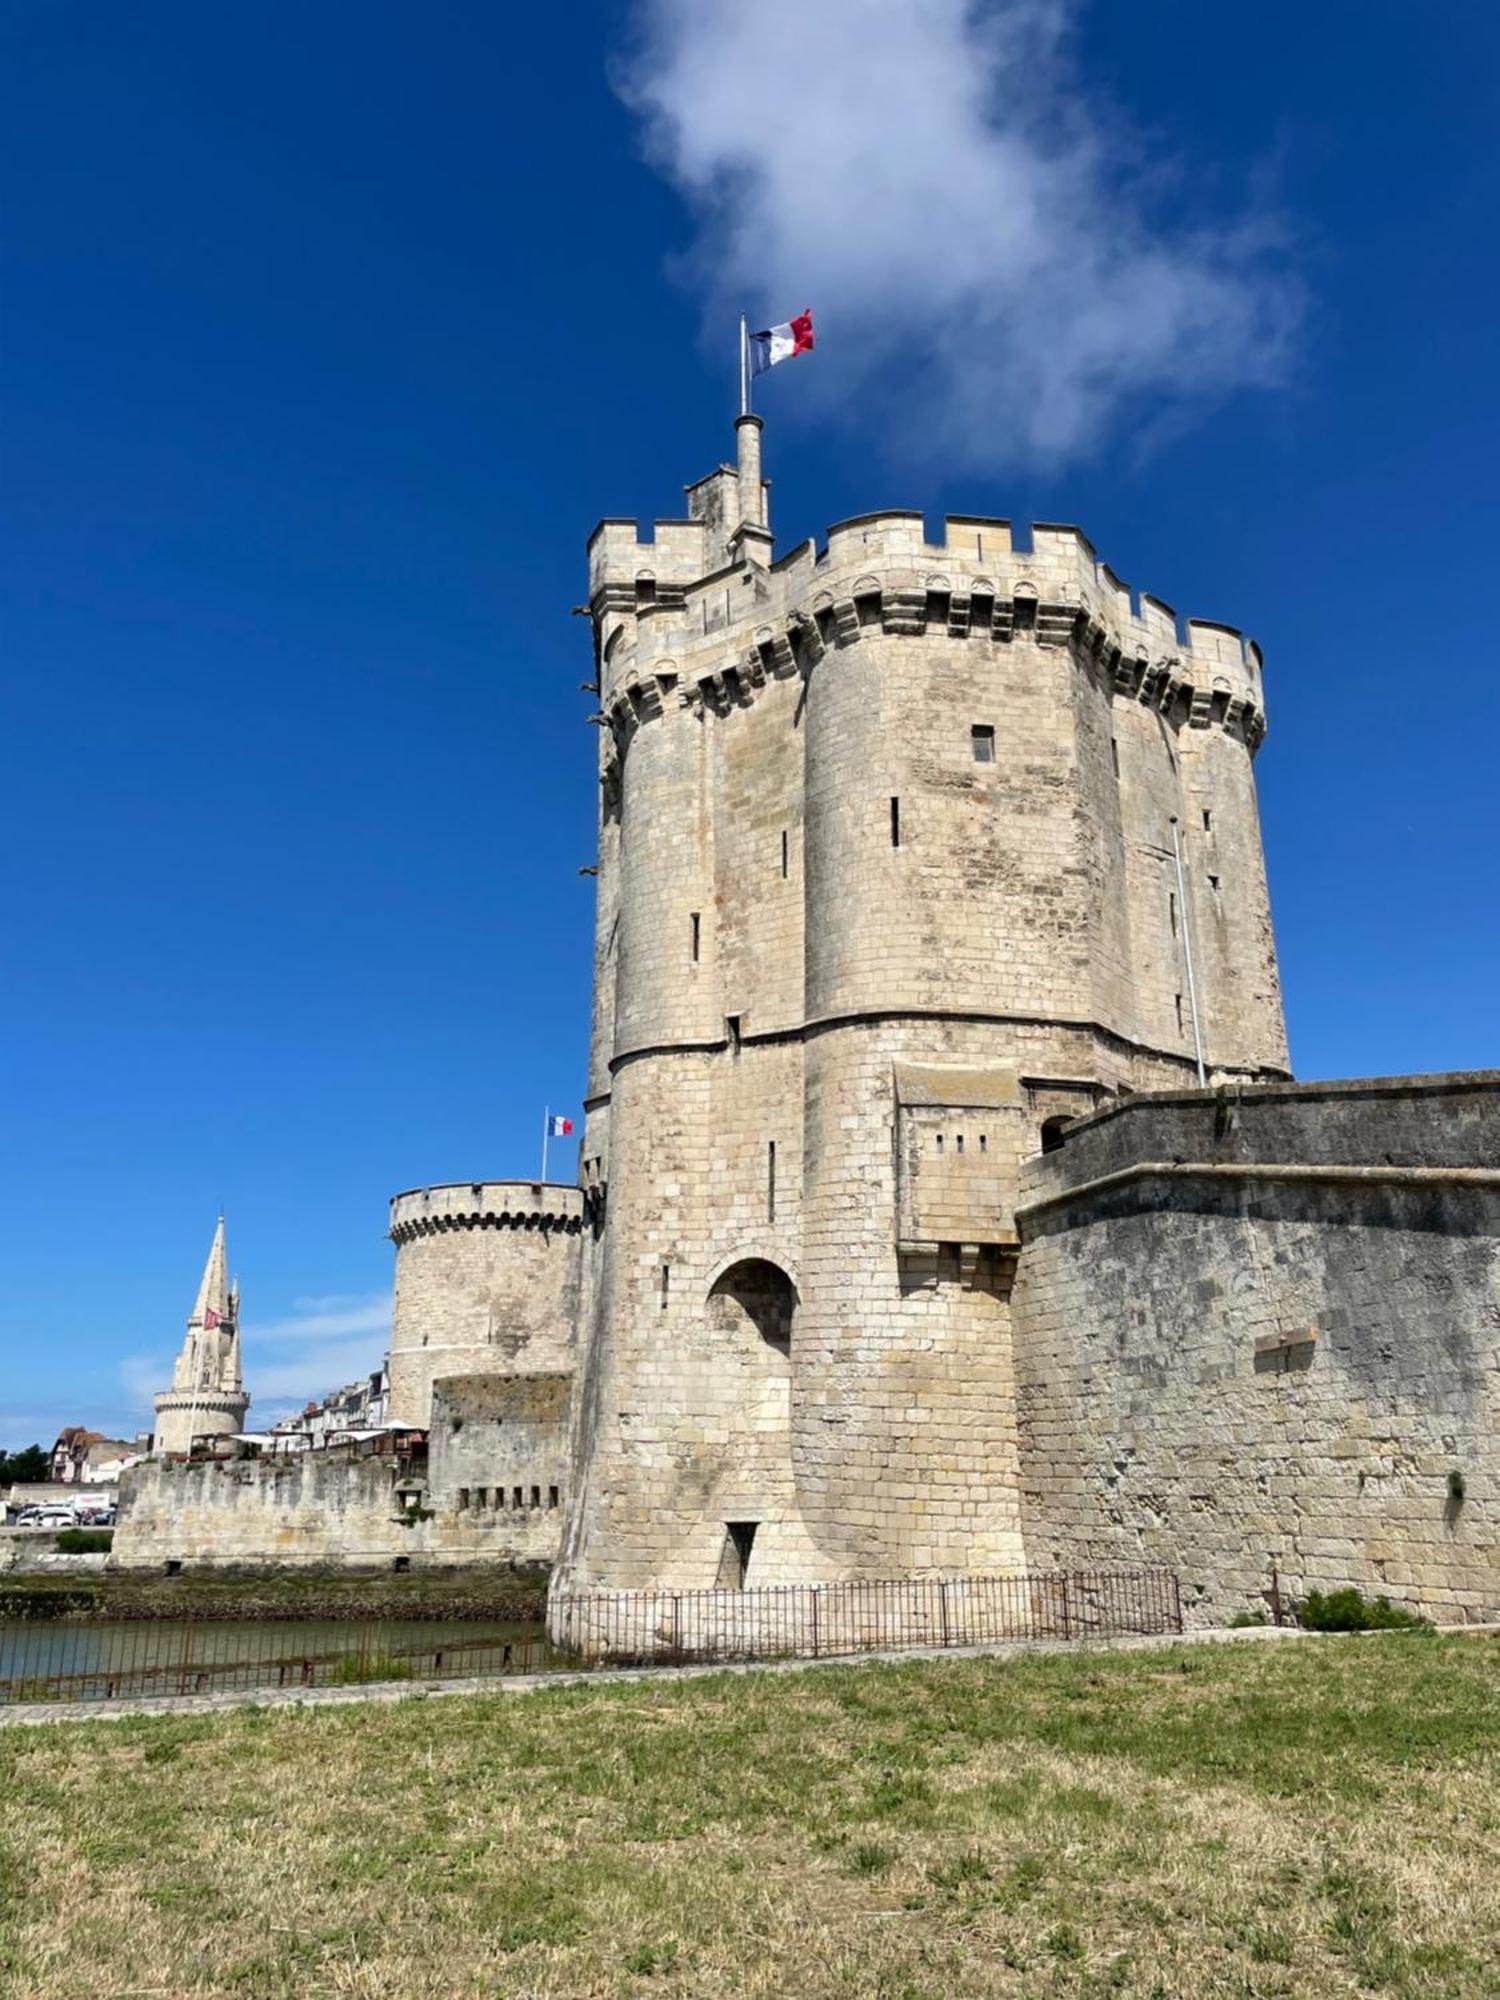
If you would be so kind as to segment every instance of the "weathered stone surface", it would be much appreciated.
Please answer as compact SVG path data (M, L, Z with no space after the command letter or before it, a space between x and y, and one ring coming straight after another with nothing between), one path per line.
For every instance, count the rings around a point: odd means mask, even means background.
M1452 1621L1500 1616L1500 1120L1500 1075L1261 1087L1225 1101L1202 1095L1132 1100L1079 1125L1031 1173L1014 1307L1026 1546L1033 1563L1166 1563L1182 1575L1190 1615L1206 1622L1262 1605L1274 1569L1288 1594L1353 1583Z
M580 1361L576 1482L564 1562L568 1584L685 1586L1016 1568L1025 1559L1010 1297L1020 1167L1051 1120L1089 1110L1121 1089L1169 1088L1196 1080L1184 947L1191 926L1206 1052L1216 1078L1285 1075L1286 1055L1250 758L1263 730L1259 653L1224 627L1189 625L1116 583L1073 528L1039 527L1020 549L1003 521L952 520L933 542L915 513L866 515L768 566L737 558L739 522L765 523L757 456L689 491L689 522L602 524L590 545L590 586L600 679L600 826L593 1052L582 1180L606 1220L587 1257L589 1336ZM784 1348L764 1337L752 1293L778 1271L792 1330ZM1172 858L1175 817L1189 889L1183 899Z

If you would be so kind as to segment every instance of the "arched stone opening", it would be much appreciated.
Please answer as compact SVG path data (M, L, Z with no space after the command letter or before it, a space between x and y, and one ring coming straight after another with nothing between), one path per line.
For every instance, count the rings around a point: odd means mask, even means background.
M719 1536L717 1568L711 1580L720 1588L739 1589L760 1580L767 1560L774 1566L775 1537L791 1512L793 1493L790 1459L791 1350L798 1300L795 1284L784 1268L766 1258L748 1255L729 1265L710 1284L705 1304L712 1377L723 1439L707 1511ZM764 1532L770 1532L773 1546L767 1551Z
M1040 1135L1041 1150L1044 1154L1056 1151L1062 1146L1067 1127L1072 1121L1068 1116L1058 1115L1048 1118L1042 1125Z
M730 1266L716 1279L709 1292L710 1323L727 1333L748 1324L767 1345L783 1356L789 1356L797 1302L796 1288L788 1274L777 1265L764 1258L746 1258Z

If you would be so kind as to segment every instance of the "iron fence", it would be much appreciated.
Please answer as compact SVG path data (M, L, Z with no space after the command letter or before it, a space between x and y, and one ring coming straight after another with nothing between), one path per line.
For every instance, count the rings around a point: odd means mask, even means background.
M519 1674L566 1666L844 1656L877 1649L941 1648L1003 1641L1178 1634L1183 1628L1177 1578L1168 1571L1068 1571L998 1578L866 1581L732 1591L556 1592L547 1625L454 1618L241 1619L207 1616L148 1620L0 1619L0 1705L18 1702L82 1703L151 1696L356 1685L385 1681L427 1682Z
M839 1584L677 1592L558 1592L549 1603L548 1631L560 1651L584 1660L616 1663L833 1656L883 1648L940 1648L1007 1641L1180 1634L1183 1628L1179 1582L1172 1572L1152 1569L1132 1571L1077 1570L1007 1577L853 1581Z
M92 1702L145 1696L209 1694L223 1691L356 1685L379 1681L432 1681L531 1672L559 1663L540 1626L503 1630L367 1619L296 1623L282 1620L252 1623L188 1617L147 1622L0 1620L0 1705L18 1702Z

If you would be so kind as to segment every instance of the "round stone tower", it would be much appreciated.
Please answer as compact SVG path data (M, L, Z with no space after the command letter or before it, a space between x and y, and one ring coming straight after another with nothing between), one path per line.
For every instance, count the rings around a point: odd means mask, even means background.
M1251 763L1264 729L1259 652L1229 628L1186 620L1118 582L1075 528L953 517L933 541L913 512L861 516L771 562L757 418L740 419L738 460L688 489L689 514L642 537L633 522L604 521L589 545L599 689L601 810L593 1061L581 1177L602 1231L592 1253L591 1332L578 1417L579 1489L563 1569L575 1584L677 1587L1015 1567L1022 1553L1009 1307L1019 1166L1065 1121L1124 1091L1286 1074L1286 1051Z
M580 1249L585 1198L577 1187L514 1181L441 1185L400 1193L391 1201L389 1234L397 1249L389 1362L389 1421L427 1428L431 1418L433 1382L439 1378L501 1374L526 1375L565 1372L573 1367L573 1333L579 1318Z

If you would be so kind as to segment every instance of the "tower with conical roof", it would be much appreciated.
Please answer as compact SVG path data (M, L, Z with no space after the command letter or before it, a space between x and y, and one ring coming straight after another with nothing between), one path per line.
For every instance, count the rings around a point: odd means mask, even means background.
M239 1293L227 1277L224 1218L220 1215L175 1368L171 1387L155 1397L156 1423L153 1449L159 1454L187 1452L195 1436L233 1436L241 1432L250 1397L243 1391L238 1325Z

